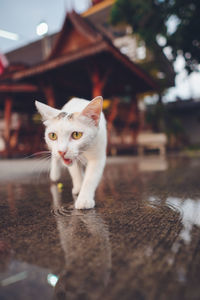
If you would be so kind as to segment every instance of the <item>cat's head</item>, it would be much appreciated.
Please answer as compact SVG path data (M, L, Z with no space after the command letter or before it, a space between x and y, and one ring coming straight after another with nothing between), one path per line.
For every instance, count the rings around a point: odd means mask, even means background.
M61 158L62 162L67 165L71 165L76 158L82 153L87 150L96 137L98 131L100 118L102 107L103 100L100 96L95 98L80 112L75 112L71 114L51 107L47 105L37 101L35 102L37 109L41 115L43 122L46 127L45 132L45 140L49 148L54 156Z

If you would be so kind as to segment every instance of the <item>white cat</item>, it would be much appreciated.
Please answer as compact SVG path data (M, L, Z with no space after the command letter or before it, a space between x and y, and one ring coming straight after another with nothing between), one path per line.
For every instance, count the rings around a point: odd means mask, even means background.
M50 177L53 182L59 180L61 173L61 163L67 167L72 178L73 187L72 192L74 195L78 195L75 204L75 208L80 209L89 209L95 207L94 195L102 175L106 160L106 149L107 141L106 122L102 110L103 98L99 96L90 101L78 98L73 98L60 110L56 109L37 101L35 103L38 110L41 115L46 127L45 132L45 140L51 152L51 164ZM86 162L86 167L84 172L84 165Z

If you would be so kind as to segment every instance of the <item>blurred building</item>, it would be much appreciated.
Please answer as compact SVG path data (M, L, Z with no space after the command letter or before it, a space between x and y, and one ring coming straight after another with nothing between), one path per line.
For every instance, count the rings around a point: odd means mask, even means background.
M177 101L166 104L166 108L169 113L178 123L182 130L182 135L184 135L185 139L185 145L194 146L198 147L199 150L200 144L200 101L195 101L194 99L182 100L177 100Z
M42 131L37 116L33 115L35 111L34 102L35 98L52 106L61 107L67 100L74 96L90 99L100 94L106 99L104 107L108 122L108 129L110 137L110 149L133 147L135 143L137 134L140 128L140 118L137 104L138 94L158 91L158 86L152 78L117 47L115 37L123 34L123 30L116 30L103 21L108 19L110 8L113 2L108 0L98 3L81 16L73 12L68 14L60 32L50 36L46 36L42 39L6 54L10 65L0 78L0 107L3 112L4 124L2 136L4 137L7 153L31 153L44 146L40 144ZM18 127L12 128L12 112L19 112L21 117Z

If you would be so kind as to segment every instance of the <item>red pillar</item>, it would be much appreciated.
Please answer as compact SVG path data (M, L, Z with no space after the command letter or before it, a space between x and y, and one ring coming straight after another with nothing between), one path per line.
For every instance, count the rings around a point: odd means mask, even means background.
M47 103L49 106L54 107L56 106L55 96L54 94L53 87L51 86L46 86L43 88Z
M10 140L11 122L12 104L12 99L9 95L5 100L4 115L5 128L4 131L4 136L6 144L6 155L9 156L10 152Z
M94 98L98 96L102 96L103 89L103 85L101 79L100 80L100 75L98 71L99 70L94 70L91 75L92 87L92 97Z
M101 74L99 68L97 66L94 68L89 70L89 72L92 84L92 97L95 98L97 96L103 96L104 87L105 87L109 74L110 76L111 70L109 69L103 74Z

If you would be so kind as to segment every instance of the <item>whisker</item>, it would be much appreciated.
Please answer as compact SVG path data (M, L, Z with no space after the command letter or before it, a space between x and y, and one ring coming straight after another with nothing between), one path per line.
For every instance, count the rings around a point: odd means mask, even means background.
M84 158L80 156L77 157L77 158L85 167L87 164L87 160Z
M47 175L50 167L50 166L49 162L51 158L51 153L44 153L43 153L43 157L36 157L38 158L34 159L32 169L32 173L37 176L36 184L37 182L38 184L41 177L41 174L45 172ZM44 155L44 154L45 154L45 158Z
M37 167L36 165L38 174L37 177L38 184L39 182L39 181L43 172L44 175L44 172L46 176L48 176L50 168L50 164L49 164L51 156L49 155L48 157L44 157L39 159L37 159ZM39 163L39 168L38 166Z
M38 157L40 155L52 154L51 153L50 151L42 151L34 153L32 155L26 156L22 159L26 159L34 157Z

